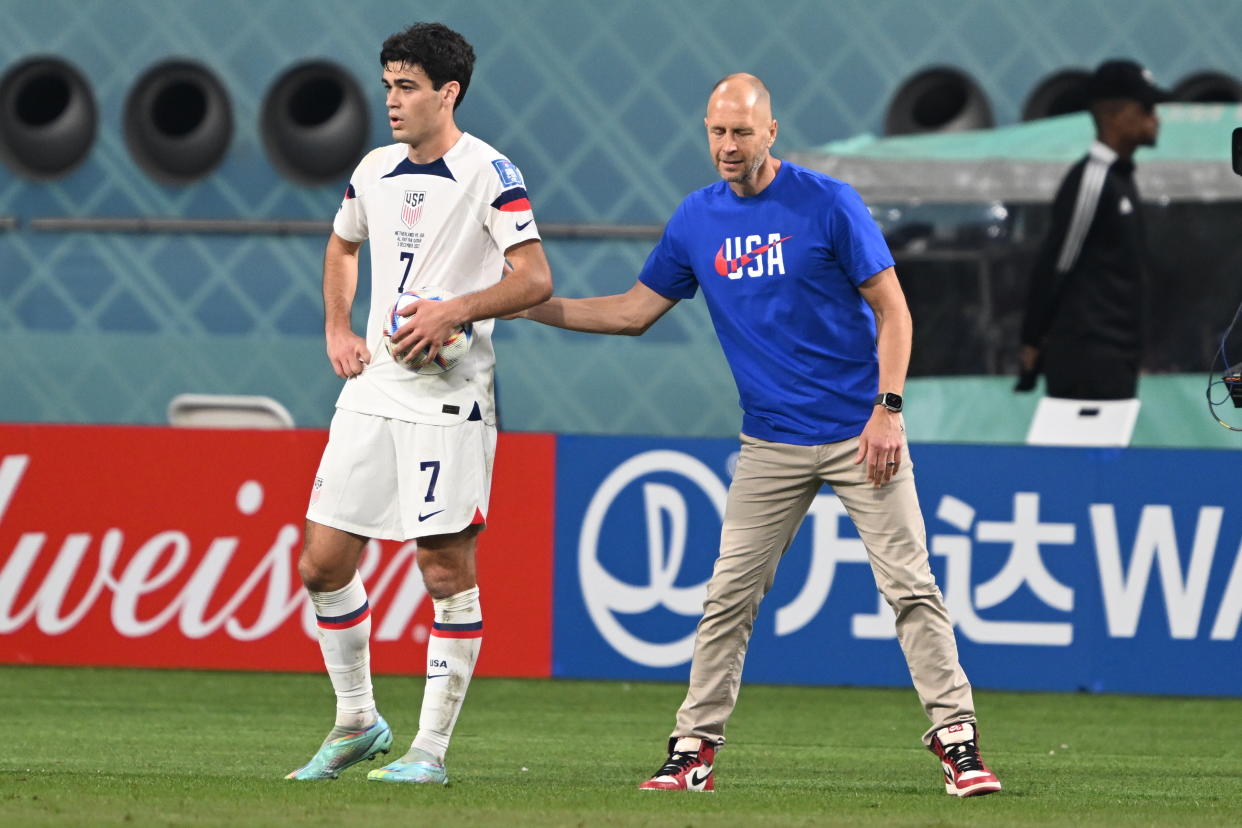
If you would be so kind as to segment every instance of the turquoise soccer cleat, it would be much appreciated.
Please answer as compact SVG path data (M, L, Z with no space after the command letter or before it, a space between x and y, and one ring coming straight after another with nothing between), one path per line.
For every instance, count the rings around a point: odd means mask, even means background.
M296 780L336 779L340 772L363 761L372 759L379 753L388 753L392 743L392 730L381 715L375 723L363 730L339 734L335 727L318 751L306 765L288 774L286 778Z
M432 755L420 749L412 748L405 756L381 768L370 771L367 777L369 781L404 783L448 785L447 770L442 763L437 761Z

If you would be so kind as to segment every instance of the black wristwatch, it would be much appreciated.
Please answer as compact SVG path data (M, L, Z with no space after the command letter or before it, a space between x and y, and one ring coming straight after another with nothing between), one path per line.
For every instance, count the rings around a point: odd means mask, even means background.
M893 393L879 393L874 400L874 405L882 405L891 412L901 412L903 405L903 399L900 395Z

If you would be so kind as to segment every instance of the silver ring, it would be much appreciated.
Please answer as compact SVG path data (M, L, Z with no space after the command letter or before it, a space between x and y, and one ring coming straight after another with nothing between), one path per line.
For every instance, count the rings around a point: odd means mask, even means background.
M886 466L893 466L897 465L897 461L890 461L886 463Z

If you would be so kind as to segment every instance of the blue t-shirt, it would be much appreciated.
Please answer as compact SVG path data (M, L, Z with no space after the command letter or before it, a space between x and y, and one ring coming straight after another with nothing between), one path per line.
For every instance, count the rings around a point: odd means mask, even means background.
M894 264L886 242L857 192L846 183L783 160L774 180L756 196L738 197L723 180L687 195L669 221L660 242L650 255L638 279L667 299L692 298L701 286L720 342L735 379L744 413L742 432L763 440L803 445L835 442L859 435L871 415L878 384L875 319L856 286Z

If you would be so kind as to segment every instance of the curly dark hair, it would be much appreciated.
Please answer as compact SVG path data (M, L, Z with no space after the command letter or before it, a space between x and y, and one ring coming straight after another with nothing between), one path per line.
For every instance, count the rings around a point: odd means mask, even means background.
M386 67L389 63L410 66L420 66L430 79L434 89L439 90L447 81L457 81L461 87L453 108L459 106L464 98L471 79L475 58L475 51L462 35L442 24L419 22L400 32L389 36L383 43L379 58L381 67Z

